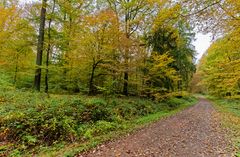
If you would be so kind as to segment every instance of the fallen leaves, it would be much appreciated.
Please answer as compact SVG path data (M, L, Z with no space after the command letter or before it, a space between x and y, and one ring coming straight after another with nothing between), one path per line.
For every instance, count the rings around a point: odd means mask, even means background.
M165 119L140 130L131 135L125 137L117 141L108 143L102 148L97 149L95 152L89 153L84 154L83 156L90 157L95 156L104 157L108 156L123 157L139 157L170 156L186 156L190 157L201 156L232 156L233 152L231 141L227 138L226 133L222 128L220 124L220 119L217 115L217 113L209 102L202 98L198 104L174 116Z

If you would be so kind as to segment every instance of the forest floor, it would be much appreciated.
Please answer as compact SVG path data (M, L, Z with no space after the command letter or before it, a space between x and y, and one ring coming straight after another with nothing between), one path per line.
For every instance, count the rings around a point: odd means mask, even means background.
M208 100L201 98L197 104L175 115L159 121L141 129L127 136L117 140L108 142L88 152L83 153L78 155L80 157L126 157L131 156L142 157L140 156L149 157L230 157L234 156L234 150L233 145L228 135L228 130L223 129L219 115L212 105Z

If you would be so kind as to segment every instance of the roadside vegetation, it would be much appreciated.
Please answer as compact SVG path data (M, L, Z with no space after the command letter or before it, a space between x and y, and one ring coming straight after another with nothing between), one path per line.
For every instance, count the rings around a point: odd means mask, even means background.
M213 101L215 106L220 112L220 114L222 118L224 127L226 127L229 132L229 134L235 144L237 154L236 152L236 157L240 157L240 103L239 99L227 99L212 97L208 97L209 99Z
M15 91L2 91L0 94L0 127L0 139L5 142L0 147L0 151L2 155L8 155L13 156L42 153L52 154L54 157L58 151L73 155L78 152L94 146L119 134L124 134L144 124L157 120L162 117L172 114L186 107L195 103L196 99L187 95L180 99L176 98L172 98L161 102L138 98L120 98L114 97L107 99L99 97L90 97L82 95L49 95L42 93ZM71 149L68 150L68 146L72 146ZM79 143L74 146L73 143Z

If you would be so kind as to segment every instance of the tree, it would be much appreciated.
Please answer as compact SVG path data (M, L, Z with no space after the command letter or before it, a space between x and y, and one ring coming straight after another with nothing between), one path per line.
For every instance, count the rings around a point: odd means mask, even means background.
M235 96L239 95L240 87L240 64L239 41L240 41L238 36L235 36L235 32L234 32L230 34L220 39L219 39L214 43L211 46L207 51L207 54L202 59L200 63L199 71L202 75L203 79L202 80L202 84L206 86L209 93L218 96Z
M51 15L50 14L48 25L48 43L47 47L46 62L46 67L45 82L45 92L48 93L49 87L48 83L49 71L49 60L52 49L52 40L51 31L51 27L53 19L52 16L53 16L55 12L56 2L57 1L53 0L53 3Z
M37 54L36 63L37 67L35 73L34 88L38 91L40 91L41 79L41 72L42 60L42 56L44 48L44 38L45 26L46 14L47 0L43 0L42 3L41 13L40 17L40 21L39 32L37 48Z
M182 13L182 16L186 17L192 21L191 25L198 27L200 31L207 32L205 33L209 32L216 36L222 35L237 29L239 25L240 18L239 15L240 5L238 1L232 0L188 0L190 1L185 1L181 2L182 6L187 10L189 10L185 13Z
M86 17L85 20L84 30L79 35L75 36L77 37L73 40L79 42L77 50L82 53L78 53L74 56L83 64L88 66L86 68L90 70L89 75L89 91L89 95L93 95L96 94L97 86L95 79L99 78L102 76L110 75L109 69L114 61L112 57L117 49L118 39L120 33L118 29L118 24L117 19L112 10L106 9L108 10L103 10L99 12L94 15Z
M16 86L18 86L18 82L21 78L26 77L30 75L32 71L33 56L34 54L32 48L34 44L34 37L35 33L33 28L27 20L22 18L23 10L17 7L17 4L13 3L7 3L9 4L3 7L0 7L0 36L0 65L4 72L12 78L11 82ZM27 82L22 81L21 84L25 84ZM19 84L21 87L20 83Z
M177 91L187 90L190 80L195 70L195 65L193 64L195 51L191 43L194 37L193 29L189 25L189 23L185 20L178 17L181 11L181 8L179 4L177 4L170 7L159 12L153 26L153 28L149 34L146 37L148 44L156 54L161 55L168 53L167 54L175 60L168 65L173 68L177 71L180 78L178 81L177 88L174 82L167 78L162 78L162 83L157 85L160 87L165 88L165 90L172 91L179 90ZM171 18L168 17L171 16Z
M169 93L169 84L166 84L171 82L171 85L174 86L179 79L179 77L176 70L172 67L171 68L171 63L175 62L174 61L174 59L166 53L164 54L152 53L152 55L149 62L148 63L147 67L148 69L146 80L145 79L146 84L145 91L149 98L150 96L158 99L167 93Z
M131 40L134 40L135 34L138 30L143 29L144 31L144 28L148 22L147 23L147 18L153 11L154 13L154 6L155 2L153 1L139 0L107 0L108 3L111 8L115 11L118 16L118 20L121 24L119 29L123 30L124 33L125 31L125 42L127 42L131 43ZM129 76L129 72L131 68L132 67L129 67L130 56L132 56L130 49L131 45L130 44L126 44L123 52L122 55L124 62L125 67L124 74L124 78L123 93L124 95L128 95ZM143 20L146 20L146 23L143 23Z
M1 49L8 47L9 55L11 53L16 62L12 63L11 72L16 74L15 80L18 80L20 74L23 70L23 65L19 66L25 55L29 57L34 54L35 46L31 47L34 41L35 36L34 31L39 32L37 47L37 54L34 85L36 90L40 90L41 86L41 76L45 74L45 92L82 92L90 95L94 95L102 92L106 93L130 95L138 95L144 93L149 84L153 91L161 93L161 89L165 90L162 94L170 93L176 91L187 90L189 81L195 68L193 64L193 59L194 52L191 43L193 37L192 28L186 20L180 16L183 11L181 4L174 1L142 0L94 0L90 1L76 0L57 0L48 1L44 0L41 2L35 2L27 5L26 9L19 15L19 19L24 16L25 21L33 33L28 34L26 30L12 36L11 32L5 30L0 32L0 36L5 37L9 37L15 41L14 47L10 49L6 41L0 41ZM6 25L12 26L9 30L14 30L15 23L12 21ZM9 9L13 2L7 1L5 8ZM2 22L10 22L4 14ZM160 63L167 61L166 65L159 67ZM28 65L31 65L33 59L30 59ZM170 73L166 73L165 69L169 69ZM15 5L17 9L20 6ZM22 46L27 49L21 49Z
M83 25L83 20L85 16L92 13L92 8L94 4L91 0L90 1L78 0L73 1L71 0L65 1L55 1L58 8L56 12L55 22L56 24L55 29L57 33L55 41L56 43L55 47L57 56L58 56L56 65L58 66L60 74L57 74L61 77L57 79L61 82L60 87L65 90L72 91L79 91L79 79L77 75L80 71L74 68L77 56L76 55L76 50L79 43L73 41L77 38L77 34L81 36Z

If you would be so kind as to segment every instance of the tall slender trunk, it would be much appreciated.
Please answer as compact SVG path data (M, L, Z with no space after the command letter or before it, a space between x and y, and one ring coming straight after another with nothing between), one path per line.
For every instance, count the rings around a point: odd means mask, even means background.
M68 37L69 35L68 48L68 53L70 53L72 49L71 46L72 31L72 23L73 21L71 13L69 16L69 32ZM72 67L72 59L69 57L68 56L69 61L68 65L69 67L68 71L69 69L69 84L72 84L72 72L71 72L73 68Z
M128 94L128 84L129 76L127 71L125 71L124 74L124 83L123 94L127 96Z
M15 86L17 82L17 78L18 68L18 58L15 66L14 79L14 84Z
M103 62L103 60L100 60L102 59L96 61L94 57L93 60L92 68L91 73L91 74L89 82L89 95L94 95L96 92L96 87L94 85L94 78L95 72L99 64Z
M19 69L18 65L19 61L18 63L19 59L19 55L17 52L16 57L16 61L14 75L14 79L13 77L14 81L13 79L14 83L15 87L16 86L17 80L18 69Z
M49 86L48 85L49 72L48 65L49 67L49 62L51 47L51 29L52 17L50 17L48 25L48 45L47 49L46 62L46 67L45 82L45 92L48 93ZM53 0L53 6L51 15L55 14L54 13L55 7L55 0Z
M128 62L129 58L129 49L128 45L125 49L124 60L125 58L125 66L124 77L124 81L123 94L127 96L128 96L128 89L129 73L129 64L128 66L129 62L128 64L129 60ZM129 10L127 10L125 16L125 30L126 38L129 39L130 39L130 30L129 25L130 15ZM126 1L129 2L129 0Z
M45 26L46 14L47 0L43 0L42 3L41 13L40 18L40 23L39 32L37 48L37 55L36 62L37 68L35 72L34 88L38 91L40 91L41 81L41 67L40 67L42 64L42 57L44 42L44 32Z
M125 55L124 57L125 61L125 65L124 78L124 82L123 93L124 95L128 96L129 92L128 94L128 88L129 82L128 84L129 80L129 47L126 47L125 51ZM130 39L130 37L127 33L126 37L127 35L127 39Z
M94 86L93 82L95 69L93 65L92 69L89 83L89 95L93 95L94 93Z
M94 95L95 93L94 84L93 80L94 82L94 75L97 64L96 62L95 64L95 60L92 66L92 69L90 78L89 83L89 95Z
M72 34L72 27L73 19L71 14L69 14L69 19L68 17L66 11L64 14L64 20L66 24L66 26L63 26L67 28L68 28L67 35L68 40L66 44L67 44L67 51L65 51L64 58L65 56L64 64L63 73L63 77L65 81L64 86L65 89L68 90L69 90L67 84L71 84L72 80L71 76L71 72L72 68L70 55L71 49L71 41L70 41ZM68 75L69 73L69 77ZM68 22L70 23L67 23Z

